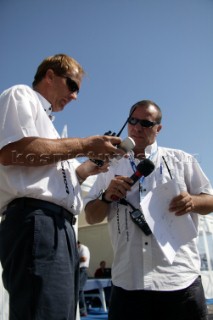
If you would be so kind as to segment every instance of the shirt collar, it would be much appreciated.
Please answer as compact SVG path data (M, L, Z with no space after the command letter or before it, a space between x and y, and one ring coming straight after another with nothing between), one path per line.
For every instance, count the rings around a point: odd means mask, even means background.
M43 108L46 113L50 118L51 120L52 116L51 115L52 111L52 107L51 105L39 92L35 91L35 92L37 95L40 101Z
M158 146L157 145L157 141L154 142L154 143L150 145L145 148L145 157L148 158L153 157L151 156L157 153Z

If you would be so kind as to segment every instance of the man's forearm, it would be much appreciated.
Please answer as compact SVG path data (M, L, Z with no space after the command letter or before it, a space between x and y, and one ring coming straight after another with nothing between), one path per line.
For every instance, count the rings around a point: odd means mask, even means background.
M210 213L213 212L213 195L203 194L199 194L201 195L192 195L193 203L194 203L194 207L193 212L197 212L201 214L201 215L205 215Z
M26 137L18 141L9 144L3 147L0 151L0 163L5 166L10 165L36 166L40 166L52 164L62 160L71 159L77 157L100 158L105 161L109 156L122 155L125 153L123 150L115 148L117 144L119 144L121 139L117 137L107 136L92 136L85 138L73 138L51 139L36 137Z
M79 139L75 138L57 139L50 139L35 137L28 137L20 140L16 142L9 144L3 148L0 153L0 160L1 164L6 165L11 165L34 166L40 166L52 164L62 160L65 160L79 156L83 153L83 150Z

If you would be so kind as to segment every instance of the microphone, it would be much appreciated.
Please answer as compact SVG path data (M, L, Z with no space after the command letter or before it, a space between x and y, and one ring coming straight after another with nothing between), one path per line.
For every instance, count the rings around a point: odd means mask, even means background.
M144 159L137 165L136 170L132 176L130 177L133 181L133 184L132 182L131 186L133 185L143 176L145 177L152 173L155 167L154 163L149 159Z
M133 180L133 183L129 184L132 186L143 176L145 177L152 173L155 167L154 163L149 159L144 159L137 165L136 170L132 176L129 178ZM112 201L118 201L119 199L116 195L112 195L111 197Z
M124 139L117 147L118 148L124 150L125 152L129 152L130 151L135 147L135 143L133 139L130 137L128 137Z

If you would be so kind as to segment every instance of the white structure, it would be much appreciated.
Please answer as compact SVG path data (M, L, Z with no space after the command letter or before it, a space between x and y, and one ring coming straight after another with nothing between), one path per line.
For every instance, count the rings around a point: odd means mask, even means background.
M202 279L204 287L206 299L213 299L213 249L212 251L213 245L213 216L212 214L204 216L200 216L199 240L199 249L201 260L201 271Z

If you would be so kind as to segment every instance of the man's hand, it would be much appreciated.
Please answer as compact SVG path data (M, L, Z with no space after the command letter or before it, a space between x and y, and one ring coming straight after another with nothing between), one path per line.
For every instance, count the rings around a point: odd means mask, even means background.
M105 199L112 202L113 196L115 196L119 199L124 198L126 195L127 191L130 191L131 189L131 184L134 182L128 177L122 176L118 176L111 180L111 181L108 187L105 192Z
M175 215L180 216L193 211L194 209L194 207L193 196L192 196L187 192L181 192L179 195L173 198L170 204L169 209L171 212L175 212Z
M103 166L100 167L95 164L89 160L86 161L77 167L76 171L77 175L80 179L78 180L82 180L82 182L89 177L89 176L98 174L102 172L107 172L109 167L109 161L104 162Z
M90 137L84 138L79 140L82 146L82 150L84 155L92 159L99 159L105 161L117 156L121 157L126 154L123 150L115 147L121 143L121 139L119 137L109 136L92 136Z
M105 191L104 196L104 198L110 202L111 201L112 201L113 196L115 196L119 199L120 199L126 196L127 191L131 191L131 184L133 181L129 177L121 176L117 176L113 179L112 179L108 187ZM89 224L93 224L102 222L106 217L107 217L109 204L105 202L98 199L91 200L93 201L88 202L85 208L86 220Z

